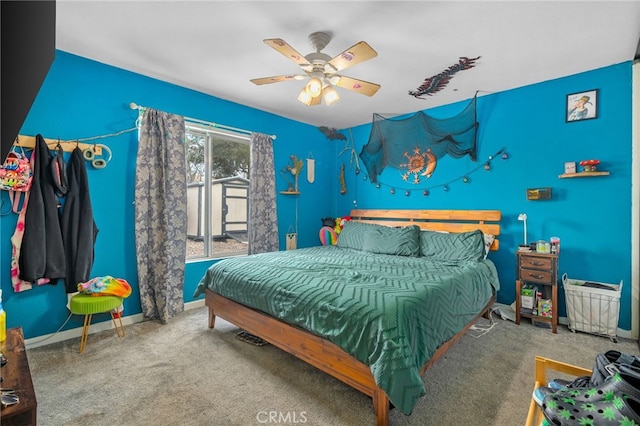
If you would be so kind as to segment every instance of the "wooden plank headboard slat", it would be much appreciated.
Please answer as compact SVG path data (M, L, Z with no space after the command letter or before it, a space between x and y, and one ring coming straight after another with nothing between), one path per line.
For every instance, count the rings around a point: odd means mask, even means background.
M416 220L465 220L469 221L473 220L478 222L482 220L496 222L501 220L501 211L497 210L396 210L374 209L356 209L352 211L351 216L374 218L402 218Z

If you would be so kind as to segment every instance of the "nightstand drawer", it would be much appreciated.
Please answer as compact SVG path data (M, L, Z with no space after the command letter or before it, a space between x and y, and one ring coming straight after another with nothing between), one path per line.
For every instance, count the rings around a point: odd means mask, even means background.
M521 280L527 282L533 282L545 284L555 284L552 280L552 271L546 270L537 270L524 268L520 268L519 275Z
M550 258L531 256L522 255L520 258L520 267L523 268L536 269L551 270L552 268L553 260Z

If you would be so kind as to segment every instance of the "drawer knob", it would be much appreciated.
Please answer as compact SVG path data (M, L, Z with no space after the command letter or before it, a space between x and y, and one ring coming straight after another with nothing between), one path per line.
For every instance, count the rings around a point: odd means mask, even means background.
M528 262L532 265L538 266L542 266L544 264L541 262L530 261Z
M529 276L533 278L542 279L545 277L542 275L536 275L529 273Z

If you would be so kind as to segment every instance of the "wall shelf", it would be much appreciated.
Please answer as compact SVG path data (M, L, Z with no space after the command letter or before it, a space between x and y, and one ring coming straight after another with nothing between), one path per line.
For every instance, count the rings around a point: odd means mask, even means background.
M558 178L570 178L585 177L589 177L606 176L610 175L610 172L606 171L597 171L595 172L587 172L571 173L567 173L559 175Z
M280 191L280 194L287 195L298 195L301 193L298 191Z

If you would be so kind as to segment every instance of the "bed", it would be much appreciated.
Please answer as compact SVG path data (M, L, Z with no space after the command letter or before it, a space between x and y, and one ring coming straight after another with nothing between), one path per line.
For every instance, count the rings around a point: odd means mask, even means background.
M495 266L486 256L489 249L498 250L501 213L495 210L353 210L335 246L322 246L225 259L211 266L200 281L194 296L205 294L205 303L209 309L209 327L214 328L216 316L222 318L309 363L371 397L377 425L388 425L390 404L409 415L418 399L425 394L422 376L428 367L446 352L481 315L487 315L499 289L499 282Z

